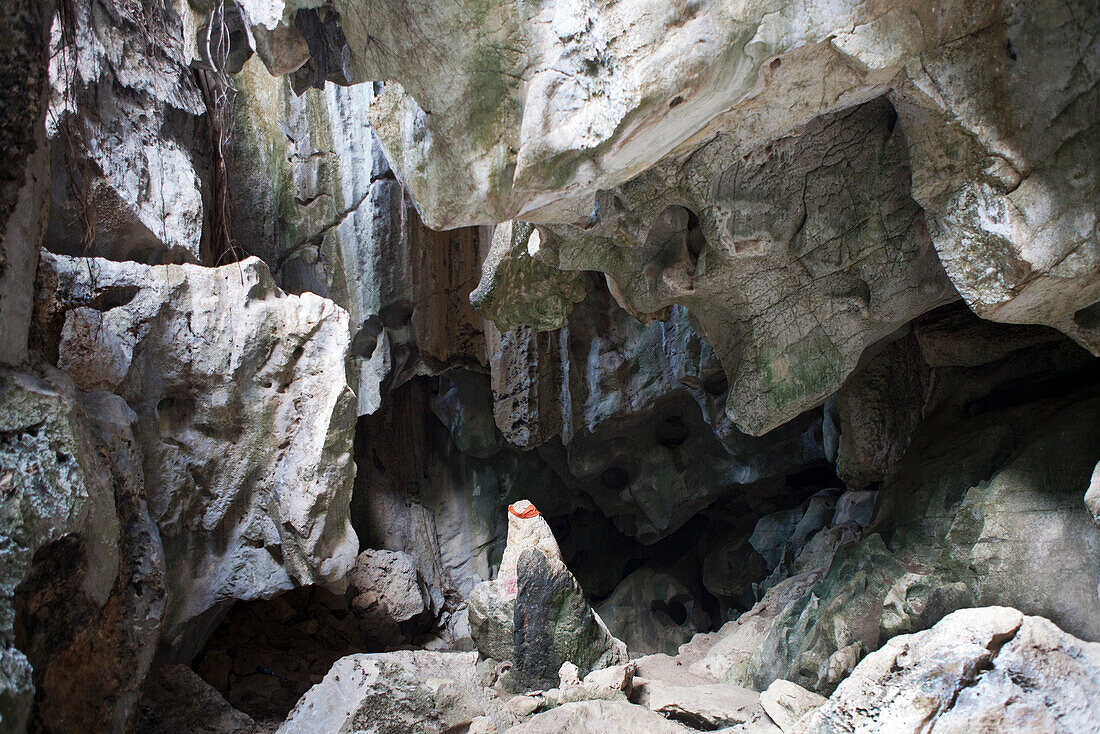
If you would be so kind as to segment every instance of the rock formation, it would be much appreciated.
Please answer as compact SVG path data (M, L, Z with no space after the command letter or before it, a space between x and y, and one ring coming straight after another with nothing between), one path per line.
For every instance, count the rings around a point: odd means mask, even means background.
M508 506L508 543L502 558L497 579L481 584L471 592L469 608L471 632L480 652L489 659L511 663L504 684L509 690L518 691L552 687L562 665L568 663L577 667L580 675L626 661L626 646L611 635L601 619L587 603L583 591L562 560L560 551L549 527L533 504L524 500Z
M1086 731L1094 728L1100 618L1100 11L1086 0L882 0L878 2L661 0L169 0L11 0L0 13L0 674L0 732L575 732Z

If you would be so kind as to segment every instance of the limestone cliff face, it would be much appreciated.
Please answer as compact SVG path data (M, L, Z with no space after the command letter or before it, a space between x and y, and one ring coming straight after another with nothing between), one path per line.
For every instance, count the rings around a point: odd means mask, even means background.
M0 568L0 730L21 732L323 729L333 725L498 732L546 708L519 731L577 721L608 731L681 722L775 732L776 679L812 729L848 715L853 687L905 643L938 661L947 633L886 644L898 635L965 626L976 639L1011 617L1027 655L1040 632L1063 646L1099 639L1100 234L1100 13L1086 0L877 1L455 0L14 0L0 18ZM473 589L496 588L512 501L536 504L567 568L533 569L521 609L468 610ZM504 704L485 681L519 685L537 656L540 693ZM594 639L625 639L633 654L670 654L584 673L623 658L592 647ZM1088 668L1059 663L1043 672L1044 685L1071 691ZM961 699L958 716L1009 721L1008 706ZM470 654L489 619L500 629L491 666ZM951 616L958 608L1001 605L1020 611Z

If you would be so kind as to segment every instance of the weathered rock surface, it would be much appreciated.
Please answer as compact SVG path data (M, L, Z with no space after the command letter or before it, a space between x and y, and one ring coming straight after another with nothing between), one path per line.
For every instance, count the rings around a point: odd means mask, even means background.
M473 653L437 653L422 651L402 651L390 653L353 655L339 660L321 683L306 693L279 730L280 734L328 733L342 731L394 734L413 731L442 734L468 727L475 718L487 716L502 730L513 721L504 708L480 682L475 667L477 655Z
M471 634L481 653L487 657L513 663L505 676L504 687L517 692L551 688L558 680L559 671L566 662L576 665L582 677L592 671L626 661L626 646L611 635L602 621L588 604L583 591L561 559L560 550L546 521L529 501L520 501L508 507L508 542L496 580L479 585L472 593L469 608Z
M4 80L0 109L5 112L0 126L0 146L5 152L5 159L0 169L0 364L18 365L27 357L27 341L33 307L34 273L44 224L43 213L49 188L48 159L45 126L49 95L50 26L55 6L53 2L37 0L21 0L5 4L0 21L0 73Z
M229 147L228 174L234 188L232 224L235 238L244 250L270 263L277 284L290 293L314 292L332 299L348 311L353 338L349 366L360 415L376 412L389 391L417 374L438 373L455 366L479 366L485 359L481 320L468 301L477 280L481 234L476 228L437 233L422 225L412 198L395 178L366 117L375 97L373 85L297 90L290 79L275 79L253 59L233 77L237 86L235 128Z
M47 249L71 255L94 254L112 259L146 262L210 262L224 253L211 252L213 214L206 211L213 203L214 156L211 139L218 136L208 105L220 90L201 87L213 83L214 76L191 69L191 55L200 23L188 3L174 2L155 5L106 3L94 0L68 2L51 60L52 95L48 130L51 142L51 212L44 245Z
M784 679L777 679L760 694L760 704L767 715L783 732L790 732L804 715L826 702L825 698Z
M870 730L886 727L895 732L1039 731L1064 732L1094 731L1100 711L1100 644L1077 639L1041 617L1026 616L1012 608L989 607L962 610L949 615L928 631L896 637L861 662L827 702L799 722L792 731L803 733Z
M557 734L561 732L580 734L632 734L639 732L658 734L684 734L691 730L644 708L624 702L602 701L585 701L566 704L535 716L528 721L508 729L509 734Z
M216 269L187 265L158 267L43 254L38 310L46 350L56 350L59 365L82 387L113 389L138 413L134 431L141 446L150 513L157 524L165 548L169 593L162 644L185 649L205 636L198 619L232 599L265 598L299 584L322 583L341 591L358 547L348 512L354 469L351 460L353 401L343 370L348 341L347 315L331 302L314 295L286 296L276 288L262 262L254 259Z
M637 686L637 693L632 698L635 702L672 720L681 722L695 729L713 730L754 721L764 715L760 705L760 694L732 684L706 684L690 686L679 686L656 682L644 682Z
M839 548L829 565L808 569L772 588L756 608L722 631L719 641L696 666L711 676L760 689L779 676L827 693L849 673L861 657L895 635L928 628L952 610L979 604L1012 604L1027 612L1041 614L1085 639L1100 635L1100 605L1096 599L1100 565L1093 557L1098 530L1079 500L1093 470L1100 408L1093 387L1044 401L1028 402L1031 393L1014 397L1011 392L972 401L973 418L961 418L953 412L925 422L891 481L880 491L879 517L863 541ZM1060 568L1056 579L1042 569ZM890 546L882 539L888 528Z
M165 665L157 668L149 675L141 703L138 730L152 734L172 734L185 731L197 734L258 734L262 731L250 717L235 709L215 690L184 665Z
M851 372L862 350L911 317L953 298L956 289L980 315L1007 322L1051 324L1095 349L1098 245L1094 114L1097 71L1088 63L1098 21L1086 3L949 3L933 8L902 0L888 6L750 3L736 8L705 1L674 11L645 2L617 3L613 12L562 2L532 12L516 2L473 13L456 2L355 5L337 2L351 80L393 80L370 111L374 127L430 225L443 227L510 220L582 224L572 232L580 244L572 258L541 235L545 264L569 269L595 267L610 275L635 312L652 313L673 302L686 304L719 350L733 386L728 408L740 426L756 434L819 402ZM808 160L781 153L816 130L829 115L838 115L858 146L827 135L829 156L813 155L814 145L795 144ZM879 125L890 134L859 133L852 108L883 110ZM290 8L274 12L270 21L290 28ZM828 181L848 180L847 186L822 188L814 182L827 174ZM688 245L690 228L707 244L703 251ZM699 174L716 152L724 167ZM875 159L870 171L859 163L860 151ZM770 183L761 187L752 171L766 172ZM776 208L791 213L780 220L765 213ZM889 142L880 158L871 141ZM954 287L942 275L932 242Z
M956 294L936 258L918 206L910 198L906 142L885 99L810 122L801 133L746 151L736 134L718 134L685 160L659 165L612 192L599 196L592 220L583 227L556 227L546 245L561 268L598 270L608 274L619 302L637 315L654 314L674 303L685 305L708 342L714 345L730 384L725 410L740 429L758 436L822 402L852 372L864 350L922 312L955 299Z
M694 598L689 589L673 575L646 568L642 568L626 577L616 588L612 595L596 606L596 610L611 632L625 643L632 653L644 655L655 653L675 654L677 648L695 634Z
M384 550L367 550L358 555L348 577L350 605L365 627L364 634L382 644L398 642L409 633L417 632L432 617L430 598L411 557L404 553Z
M734 427L723 407L729 385L711 347L692 326L684 308L674 308L668 321L642 325L618 306L604 284L589 276L585 301L574 308L561 331L537 333L526 327L501 334L490 329L492 383L497 424L507 441L523 447L543 446L541 454L564 476L569 476L624 533L650 544L678 530L689 519L720 496L763 480L794 472L821 460L820 415L806 414L765 436L751 437ZM553 453L557 435L565 448L564 456Z
M590 671L626 661L627 647L613 636L588 604L583 591L563 563L555 563L535 548L528 548L520 558L518 569L518 589L514 603L514 637L513 666L508 672L505 684L511 690L548 688L557 680L557 672L565 661L573 662L585 675Z
M124 731L135 715L135 706L158 644L166 599L165 562L160 537L148 511L139 448L130 428L137 418L120 397L102 391L81 395L81 404L96 452L108 463L105 479L111 484L118 527L118 572L106 602L97 610L88 605L79 577L95 559L85 555L93 528L83 529L77 537L67 536L36 554L31 574L17 590L17 638L25 642L36 680L34 730L60 733L86 728L104 731Z
M1087 508L1095 521L1100 525L1100 462L1094 470L1088 490L1086 492L1084 500Z
M96 448L93 430L83 412L71 380L48 366L35 375L4 371L0 376L0 485L3 489L0 553L3 559L0 581L0 714L5 728L20 732L30 719L32 698L50 662L93 622L110 597L120 565L119 530L110 470Z

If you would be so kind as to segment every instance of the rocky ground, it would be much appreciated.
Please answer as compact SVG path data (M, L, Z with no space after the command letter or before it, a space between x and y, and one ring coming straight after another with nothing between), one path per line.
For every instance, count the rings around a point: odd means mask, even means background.
M0 12L0 684L0 732L467 732L1100 732L1100 12L1086 0L825 1L505 0L10 0Z

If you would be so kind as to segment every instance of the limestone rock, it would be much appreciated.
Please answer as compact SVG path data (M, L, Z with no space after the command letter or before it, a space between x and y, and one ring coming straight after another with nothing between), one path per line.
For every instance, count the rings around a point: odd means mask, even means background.
M760 694L735 685L725 684L707 684L691 686L680 686L648 681L640 684L634 700L641 705L670 719L684 723L696 729L713 730L753 721L764 713L760 707Z
M244 250L267 261L279 286L291 293L313 292L330 298L348 311L353 335L348 372L358 398L358 415L375 413L389 391L418 374L436 374L456 366L479 366L486 355L480 317L468 301L477 279L483 235L476 227L437 233L422 224L411 196L395 178L366 117L376 95L372 84L344 87L328 84L322 89L296 90L292 79L274 78L255 60L248 62L233 79L238 89L234 132L230 141L228 171L234 190L232 223L234 236Z
M534 549L545 558L557 564L564 564L559 547L548 524L533 504L526 500L521 500L508 507L508 532L506 548L502 557L497 581L501 584L506 594L515 594L518 590L519 568L521 558L528 549Z
M627 656L627 647L612 636L597 614L588 605L583 592L564 564L554 563L535 548L528 548L519 559L519 586L515 599L513 667L509 670L505 685L513 690L551 687L557 678L557 672L565 661L571 661L586 675L589 671L624 662Z
M1086 492L1084 500L1087 508L1095 521L1100 525L1100 464L1099 462L1093 472L1090 484Z
M416 633L430 616L431 606L427 591L411 557L404 553L384 550L366 550L358 555L348 577L350 606L366 627L365 634L383 644L400 641L407 633Z
M213 177L210 125L214 125L199 80L206 72L197 73L190 66L196 22L189 5L178 1L151 6L120 6L85 0L71 1L51 64L52 93L48 131L51 142L51 210L44 243L46 249L70 255L93 254L113 259L146 262L199 262L215 260L209 232L204 233L205 197L210 197Z
M215 690L185 665L165 665L159 667L150 674L141 703L138 729L149 734L168 734L185 731L197 734L258 734L261 730L251 718L234 708Z
M279 730L280 734L328 733L344 730L380 734L414 731L443 734L469 725L478 717L489 716L502 730L513 721L500 704L480 682L475 669L476 653L445 653L421 651L400 651L391 653L350 655L339 660L320 683L305 694Z
M562 560L560 550L546 521L529 501L523 500L509 506L508 541L497 578L474 589L469 606L471 633L480 651L489 658L511 661L513 667L506 673L505 687L514 691L551 688L558 681L558 673L564 663L571 662L585 675L592 671L626 661L626 647L609 632L603 622L587 603L584 593Z
M878 491L858 490L845 492L837 498L832 524L836 526L848 526L865 527L871 523Z
M48 194L48 151L45 132L49 91L50 26L55 3L35 0L20 0L5 5L1 21L4 30L0 37L0 72L7 80L0 105L5 112L0 128L0 145L6 151L4 164L0 170L0 364L18 365L27 357L27 340L33 306L33 279L43 228L43 210Z
M689 589L673 575L642 567L626 577L606 600L597 605L596 610L611 632L625 643L632 653L643 655L662 652L672 654L695 634L695 600Z
M879 492L877 518L862 541L838 548L828 567L806 570L770 589L758 606L727 628L696 668L718 679L761 688L780 676L823 694L833 690L862 657L896 635L927 629L953 610L983 604L1012 604L1026 612L1042 613L1071 632L1086 638L1097 636L1100 609L1096 602L1099 563L1092 549L1098 530L1081 502L1080 488L1086 486L1094 469L1100 413L1094 388L1084 388L1047 400L984 404L977 399L973 417L961 419L955 412L925 420L894 476ZM892 529L889 549L875 530L887 525ZM1057 580L1041 569L1058 566Z
M822 402L854 370L864 350L923 312L957 297L936 259L918 207L909 196L908 152L903 132L893 125L893 111L884 99L810 122L800 133L747 152L736 135L718 134L684 161L670 161L599 197L591 220L582 227L555 226L548 244L561 268L600 270L613 279L620 304L636 314L652 314L675 303L687 306L704 337L715 347L731 387L725 408L739 429L758 436Z
M497 424L507 441L525 448L538 446L560 475L570 477L623 532L649 544L666 537L723 494L746 490L746 486L804 468L821 459L820 416L810 413L762 437L751 437L736 428L723 409L729 385L713 350L692 325L686 309L673 307L668 320L642 324L616 304L602 280L586 275L587 299L574 308L561 331L539 333L525 327L501 334L490 328L492 383ZM552 454L558 435L566 451Z
M802 716L825 703L825 698L784 679L776 679L760 695L760 705L783 732L791 732Z
M36 686L32 680L32 660L38 677L46 672L46 664L65 647L68 640L92 622L110 596L119 567L119 529L110 470L98 452L91 428L80 406L72 381L54 369L44 367L38 375L0 371L0 484L3 488L3 500L0 504L0 600L0 711L5 727L19 732L28 722ZM32 592L24 595L19 592L49 586L64 603L56 608ZM17 622L24 637L23 650L16 648Z
M103 391L81 395L81 405L98 454L106 458L118 525L118 573L106 602L86 620L79 619L84 602L73 570L88 562L81 542L60 542L36 553L34 568L17 593L18 628L23 638L32 641L26 652L35 669L36 707L33 728L47 732L67 732L84 727L106 731L122 731L131 723L141 688L159 642L166 597L164 553L157 528L149 515L139 449L130 427L137 418L121 398Z
M642 707L623 702L603 701L586 701L565 704L534 716L530 720L507 730L509 734L558 734L563 731L575 734L635 734L640 731L655 734L684 734L690 730Z
M262 262L252 259L213 270L189 265L159 267L43 254L37 314L44 339L79 385L110 387L138 413L134 431L141 445L149 508L164 543L169 589L163 644L185 649L201 642L202 630L193 623L229 600L267 597L297 585L320 583L341 591L358 546L347 511L354 472L351 456L354 410L343 367L349 337L346 314L331 302L311 294L288 297L276 288ZM88 342L69 324L89 317L96 310L101 338ZM118 360L119 369L100 369Z
M484 459L494 456L507 445L496 426L492 410L493 400L489 383L483 377L464 370L454 370L440 376L440 390L431 400L431 410L448 428L455 445L463 454Z
M1100 644L1082 641L1066 633L1046 619L1024 615L1009 607L965 609L949 615L928 631L893 638L883 648L864 659L824 705L799 722L793 731L809 733L888 726L896 732L939 731L1025 731L1072 732L1093 730L1100 710Z
M471 592L468 605L471 636L482 655L495 660L510 660L514 652L514 629L515 597L506 595L501 584L485 582L476 586Z
M1100 242L1095 224L1099 180L1088 158L1100 142L1099 132L1087 113L1100 102L1095 69L1082 76L1077 72L1079 60L1088 57L1100 19L1086 5L1014 2L998 10L995 4L969 9L972 17L997 18L974 29L970 35L940 45L906 68L908 79L891 93L910 142L913 171L913 195L926 211L931 236L944 268L969 306L982 318L1011 323L1044 324L1055 327L1096 353L1098 336L1095 304L1100 296ZM1010 100L1010 112L996 100Z
M840 434L838 448L837 473L849 488L859 490L884 481L895 469L923 418L931 373L917 346L917 335L911 333L882 347L881 351L855 372L837 393L836 402Z
M492 245L482 267L480 286L471 294L471 301L482 315L494 322L497 328L505 332L524 326L539 331L558 329L563 325L574 304L583 300L585 295L581 273L558 270L536 259L541 246L541 235L533 225L509 221L496 226Z

